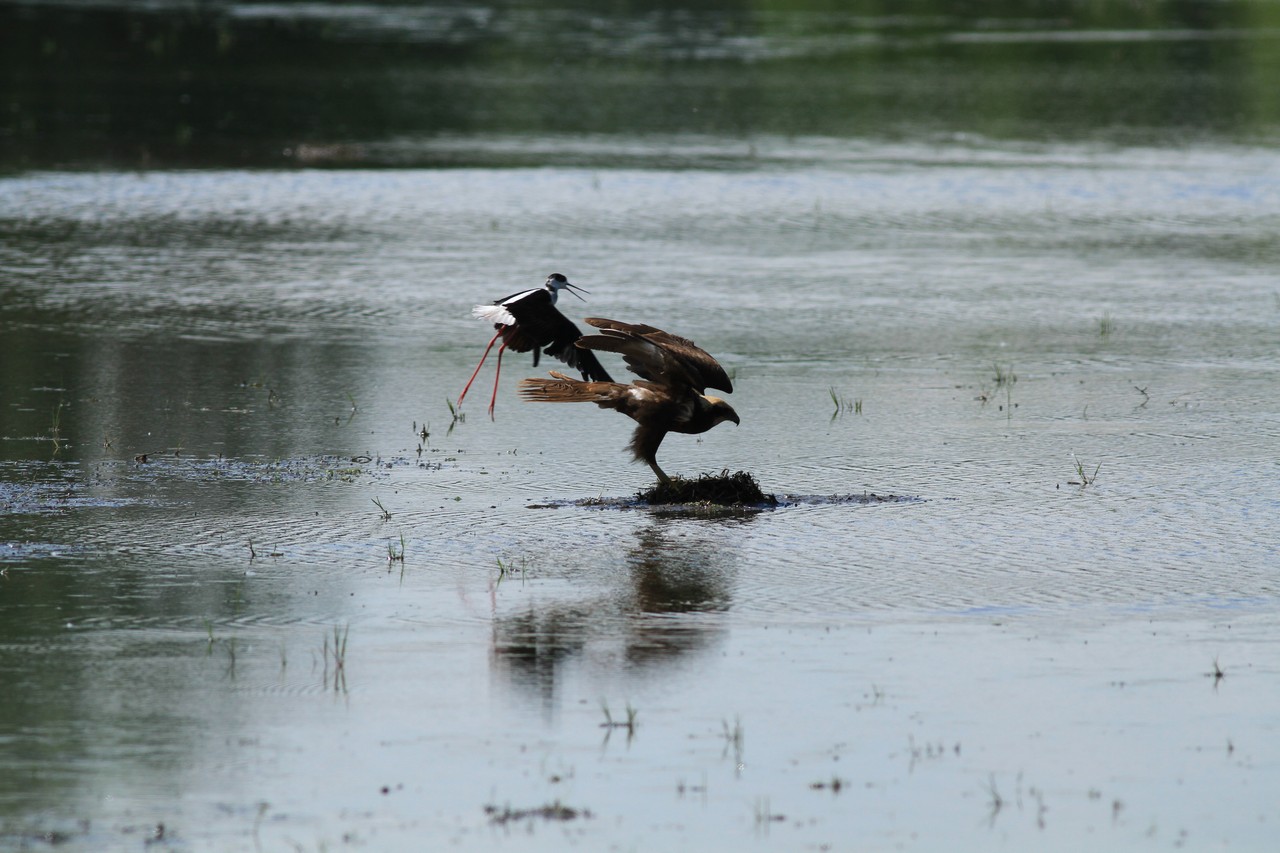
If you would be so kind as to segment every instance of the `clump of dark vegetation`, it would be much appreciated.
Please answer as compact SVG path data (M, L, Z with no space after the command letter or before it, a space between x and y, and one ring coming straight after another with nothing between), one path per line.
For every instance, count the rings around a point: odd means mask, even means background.
M500 825L518 821L538 819L549 821L570 821L582 818L591 818L592 814L589 810L572 808L557 801L540 807L525 809L513 809L509 806L486 805L483 810L492 823Z
M660 482L651 488L636 495L637 499L652 505L675 504L711 504L727 506L777 506L776 498L763 492L755 478L749 472L741 471L731 474L725 469L718 474L705 473L695 478L674 477L668 482Z

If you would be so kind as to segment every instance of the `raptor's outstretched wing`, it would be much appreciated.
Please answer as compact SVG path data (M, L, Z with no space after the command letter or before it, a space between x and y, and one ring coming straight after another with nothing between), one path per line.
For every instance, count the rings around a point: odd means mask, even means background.
M630 370L642 378L677 393L687 389L703 395L708 387L732 393L731 381L720 364L692 341L644 324L631 324L603 318L586 318L585 322L601 330L601 334L584 336L577 341L577 346L584 349L614 352L622 355Z

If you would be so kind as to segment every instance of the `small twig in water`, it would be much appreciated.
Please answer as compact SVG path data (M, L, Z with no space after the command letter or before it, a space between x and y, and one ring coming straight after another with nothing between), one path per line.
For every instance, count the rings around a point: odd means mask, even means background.
M995 820L1005 803L997 788L994 774L991 774L986 786L989 799L989 823L994 824Z
M735 773L741 773L744 767L743 755L744 751L744 732L740 717L735 717L735 723L731 729L727 721L722 719L723 736L726 743L721 757L727 757L732 748L735 769Z
M754 808L755 816L756 828L765 827L774 822L780 822L785 820L785 815L772 812L769 798L761 798L756 801Z
M1214 682L1215 689L1221 681L1225 678L1225 671L1221 668L1218 657L1216 655L1213 661L1213 670L1205 675L1208 677L1212 677Z

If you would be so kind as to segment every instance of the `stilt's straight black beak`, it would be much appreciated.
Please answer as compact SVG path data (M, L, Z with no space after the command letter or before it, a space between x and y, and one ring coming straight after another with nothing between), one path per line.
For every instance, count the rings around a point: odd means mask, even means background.
M571 293L581 300L585 302L585 299L577 292L579 291L590 294L590 292L566 281L565 284L566 289L569 289Z

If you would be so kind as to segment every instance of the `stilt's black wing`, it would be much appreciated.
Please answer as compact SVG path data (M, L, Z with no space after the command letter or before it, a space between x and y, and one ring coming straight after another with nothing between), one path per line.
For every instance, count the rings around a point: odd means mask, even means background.
M514 326L508 326L503 336L508 348L520 352L534 351L534 366L538 364L539 350L560 360L580 371L587 381L613 381L592 352L575 347L575 343L582 335L578 327L558 310L552 301L550 291L538 289L511 297L501 303L516 321Z
M572 338L555 341L548 345L544 352L561 360L581 372L585 381L614 382L592 351L575 347L576 342L581 336L580 331L570 322L566 321L569 327L573 329Z
M505 308L515 322L506 326L503 337L508 348L520 352L526 352L544 346L552 341L564 323L572 324L555 308L550 292L544 289L534 289L494 303Z

